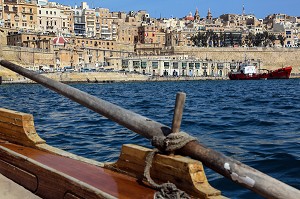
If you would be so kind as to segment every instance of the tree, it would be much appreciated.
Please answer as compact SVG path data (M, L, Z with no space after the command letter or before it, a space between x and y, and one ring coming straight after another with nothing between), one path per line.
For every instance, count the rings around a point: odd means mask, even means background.
M262 43L264 39L264 34L262 33L257 33L255 36L254 43L253 41L254 46L262 46Z
M225 46L224 45L225 36L223 32L221 32L219 36L219 46L221 47Z
M280 43L282 47L284 46L284 42L286 38L281 35L279 35L277 39L280 40Z
M202 47L207 46L207 38L206 33L198 32L198 34L191 37L191 39L193 42L195 46Z
M249 33L246 37L246 42L247 46L252 47L254 45L255 35L253 33L249 32Z
M277 37L273 34L270 34L269 37L268 37L272 44L272 46L274 46L276 38Z
M207 42L207 46L209 46L213 47L213 38L214 32L212 30L208 30L206 33Z
M218 34L215 32L214 32L212 37L213 39L213 46L216 47L220 47L220 41L219 43L220 38L219 34Z

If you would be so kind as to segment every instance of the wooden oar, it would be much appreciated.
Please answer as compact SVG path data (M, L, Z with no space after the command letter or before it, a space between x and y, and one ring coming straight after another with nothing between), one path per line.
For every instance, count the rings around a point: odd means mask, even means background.
M266 198L291 199L300 199L300 191L295 188L288 185L242 163L204 146L194 140L182 148L178 153L184 155L189 156L194 159L201 161L206 166L222 175L247 188ZM96 112L145 137L150 139L154 136L167 135L172 132L170 128L160 123L156 122L113 104L95 97L65 84L53 80L5 60L1 60L0 64L5 67L30 79L47 87Z

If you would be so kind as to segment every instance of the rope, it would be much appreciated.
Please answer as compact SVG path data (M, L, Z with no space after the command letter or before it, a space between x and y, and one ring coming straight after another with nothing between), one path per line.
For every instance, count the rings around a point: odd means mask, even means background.
M181 148L190 142L195 140L197 139L183 132L178 132L180 133L172 133L165 137L163 136L154 136L152 140L152 145L156 147L158 147L152 151L147 155L146 160L146 164L144 172L144 176L147 180L148 183L154 188L159 191L155 193L154 198L157 199L190 199L189 195L187 194L183 191L179 189L173 183L167 182L169 183L164 183L160 185L154 182L151 177L150 174L150 169L152 165L153 159L156 153L160 151L167 152L172 152Z
M171 133L167 136L166 137L162 136L154 136L152 139L152 145L156 147L161 151L166 152L171 152L179 149L186 145L188 143L197 139L184 132L179 132L177 133Z

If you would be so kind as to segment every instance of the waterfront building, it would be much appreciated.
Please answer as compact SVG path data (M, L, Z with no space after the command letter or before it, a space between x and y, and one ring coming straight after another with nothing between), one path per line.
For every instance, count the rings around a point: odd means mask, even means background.
M85 36L87 37L91 37L91 38L96 36L95 17L96 19L95 10L96 9L91 9L87 6L88 7L84 8L82 13L84 18L85 24L85 28L86 32Z
M277 23L273 25L273 32L277 35L281 35L283 39L284 37L283 46L286 47L297 47L298 45L298 41L299 27L293 25L292 23L288 22L280 22L282 23ZM280 45L281 47L281 44Z
M76 36L84 36L88 35L86 33L86 27L85 18L83 14L83 6L79 8L76 7L72 9L74 14L74 32Z
M37 5L40 6L46 6L48 4L48 0L37 0Z
M181 76L196 77L226 77L227 73L231 70L236 70L238 63L233 60L232 62L209 60L207 59L203 60L188 56L189 55L175 55L171 56L147 56L131 57L123 58L121 63L123 71L140 73L143 74L147 74L153 76L170 76L177 77Z
M3 5L2 12L2 25L4 28L8 28L13 29L25 31L25 30L29 30L34 31L36 27L37 23L37 2L34 0L30 1L20 0L12 0L10 1L3 1L2 4Z
M45 6L41 6L37 8L37 21L38 19L37 27L36 31L42 33L48 34L51 32L56 34L57 35L67 35L71 33L72 33L72 24L70 19L73 19L72 15L71 8L53 3L51 3Z
M113 22L114 19L118 17L112 17L112 13L109 12L109 9L105 8L96 8L95 12L96 18L96 32L95 37L98 38L105 40L116 40L117 38L117 26Z

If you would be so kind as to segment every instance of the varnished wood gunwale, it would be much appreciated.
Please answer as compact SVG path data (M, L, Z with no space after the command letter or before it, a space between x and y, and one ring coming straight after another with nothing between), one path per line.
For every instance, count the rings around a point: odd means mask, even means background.
M76 160L27 147L17 145L6 142L2 142L0 145L0 159L5 162L13 165L18 168L27 172L34 176L36 176L38 180L38 186L35 194L44 198L71 198L75 196L79 198L105 198L96 193L92 193L89 187L83 187L86 184L105 193L117 198L153 198L155 191L144 185L139 184L135 178L111 171L107 169L99 167ZM59 172L72 177L68 179L59 176ZM13 175L13 169L10 174L7 170L3 175ZM19 178L19 184L22 184L23 179ZM34 164L35 161L41 164L41 165ZM21 156L17 158L16 153ZM10 154L9 151L15 152ZM44 164L44 168L40 166ZM77 181L82 183L77 184Z

